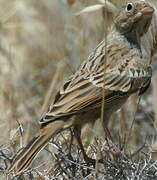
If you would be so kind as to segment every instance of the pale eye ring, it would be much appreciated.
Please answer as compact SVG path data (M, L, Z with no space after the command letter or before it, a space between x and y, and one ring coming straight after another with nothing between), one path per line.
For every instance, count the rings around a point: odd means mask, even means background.
M128 3L126 7L126 9L128 12L132 11L134 6L133 5L132 3Z

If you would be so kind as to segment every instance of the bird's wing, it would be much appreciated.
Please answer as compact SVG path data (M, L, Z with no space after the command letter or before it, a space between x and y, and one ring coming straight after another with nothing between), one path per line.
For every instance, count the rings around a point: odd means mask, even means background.
M98 58L98 63L93 63L92 61L88 64L88 68L91 72L89 81L94 85L98 87L102 87L107 90L114 91L119 91L125 93L132 93L138 91L142 91L138 93L142 93L149 86L151 79L152 74L152 70L145 59L142 56L140 49L133 48L124 43L119 44L118 40L116 44L116 41L113 46L113 44L109 45L106 51L106 56L102 52L102 55L97 56Z
M55 99L53 103L50 107L48 111L44 117L40 120L40 124L44 124L48 122L56 119L62 116L63 118L64 116L66 117L70 115L75 114L78 112L85 111L90 108L96 106L101 103L102 89L102 88L94 86L89 80L89 78L81 76L83 77L81 78L79 77L77 81L75 78L75 82L74 84L72 80L67 81L64 85L57 93L55 97Z
M55 98L54 102L50 107L48 111L45 115L40 121L40 124L44 124L54 120L61 117L66 117L70 115L79 113L97 107L101 105L103 88L105 91L105 103L109 103L121 98L125 95L127 95L137 91L143 86L147 86L144 84L148 84L146 78L149 83L151 75L149 71L143 65L142 69L140 64L138 68L138 64L137 61L131 61L131 64L129 59L124 60L121 56L118 61L117 65L114 66L109 63L104 64L104 53L99 53L94 52L95 56L91 55L88 60L82 64L78 70L64 85L58 92ZM97 63L93 63L94 58ZM99 52L104 52L99 50L98 48Z
M139 90L139 93L143 91L144 91L145 87L146 89L150 83L152 74L152 68L150 67L145 64L137 62L142 59L138 59L138 61L134 61L134 59L131 63L129 62L124 62L125 60L124 61L123 59L123 64L120 64L115 67L106 69L107 72L104 73L104 72L97 74L94 76L93 76L91 81L92 83L93 84L98 87L102 87L107 90L114 91L119 91L125 93L131 93L135 92Z

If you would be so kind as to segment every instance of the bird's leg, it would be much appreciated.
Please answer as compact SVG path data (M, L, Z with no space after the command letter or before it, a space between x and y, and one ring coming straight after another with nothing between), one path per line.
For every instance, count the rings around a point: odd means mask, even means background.
M121 156L121 152L120 151L113 142L113 139L110 132L108 128L108 119L106 119L104 118L103 126L105 133L105 137L107 144L109 148L109 152L112 156L115 160L116 159L120 157Z
M105 137L107 141L108 137L111 141L113 140L110 132L108 128L108 124L110 117L109 113L107 117L107 114L103 119L103 126L105 133Z
M104 127L105 135L106 137L104 138L108 139L108 138L112 141L113 140L110 132L107 126L105 124Z
M73 141L73 134L72 129L70 129L71 137L69 148L69 154L71 154L72 145Z
M96 162L94 159L93 159L89 157L88 156L86 153L82 143L81 136L81 127L79 126L75 126L74 129L74 135L81 150L85 161L87 164L87 165L91 165L91 163L94 167Z

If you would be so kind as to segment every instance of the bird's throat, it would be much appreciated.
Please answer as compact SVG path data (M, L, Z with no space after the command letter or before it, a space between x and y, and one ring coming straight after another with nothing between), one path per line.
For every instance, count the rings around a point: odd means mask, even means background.
M127 42L131 44L130 45L134 48L137 48L141 53L140 39L140 38L137 32L133 29L134 30L132 30L129 32L123 34L126 41L129 41Z

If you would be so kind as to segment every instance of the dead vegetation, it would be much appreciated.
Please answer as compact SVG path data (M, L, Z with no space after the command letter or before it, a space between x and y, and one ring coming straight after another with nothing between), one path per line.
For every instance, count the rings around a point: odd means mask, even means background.
M104 37L105 29L109 30L112 23L113 17L109 10L107 14L108 19L106 20L106 14L104 8L92 9L93 12L83 13L78 16L74 15L85 7L97 4L102 6L103 0L92 1L86 0L44 0L46 1L20 0L11 1L7 0L1 0L0 13L0 37L1 41L0 46L0 82L1 86L0 99L0 179L6 179L5 172L16 152L28 142L36 131L38 127L37 121L46 110L53 98L56 91L62 83L88 55L89 53ZM90 132L83 133L84 143L89 156L97 160L95 168L86 164L78 147L75 142L72 131L67 131L57 135L45 148L40 154L30 169L22 175L11 178L20 180L35 179L95 179L143 179L141 180L157 179L157 148L156 143L157 109L156 105L157 93L156 68L154 68L154 72L152 86L147 93L142 96L139 101L136 96L131 97L128 103L119 112L115 114L110 122L110 128L114 141L109 147L102 134L103 133L98 122ZM119 8L124 1L110 0ZM154 54L154 67L156 67L156 56ZM157 9L157 4L152 0ZM97 162L101 159L101 163Z

